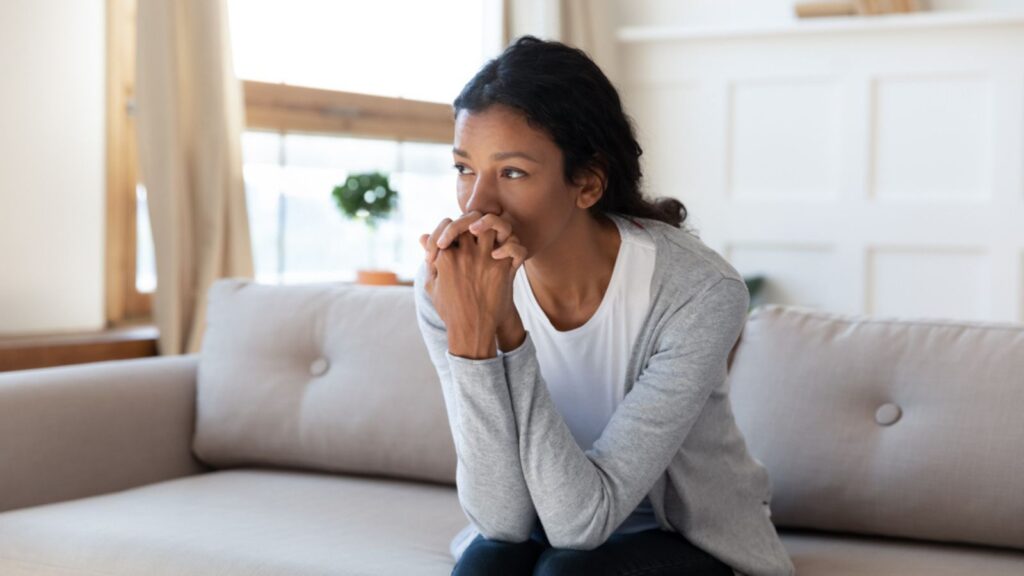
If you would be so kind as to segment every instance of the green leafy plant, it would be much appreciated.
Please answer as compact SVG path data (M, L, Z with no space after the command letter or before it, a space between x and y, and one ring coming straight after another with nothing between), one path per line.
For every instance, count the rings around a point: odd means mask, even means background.
M750 303L748 307L748 312L760 304L763 296L762 293L764 287L765 279L764 275L753 275L749 276L745 276L744 280L747 285L750 298Z
M364 221L371 229L375 229L393 210L397 206L398 192L390 187L388 175L376 171L349 175L344 183L334 187L332 195L338 207L347 217Z

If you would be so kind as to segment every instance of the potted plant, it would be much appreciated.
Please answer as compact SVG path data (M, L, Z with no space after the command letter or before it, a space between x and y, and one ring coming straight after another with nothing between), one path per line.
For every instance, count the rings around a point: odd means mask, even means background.
M349 175L344 183L334 187L332 196L345 217L361 221L367 226L370 239L370 267L357 270L357 283L378 285L385 284L398 284L397 275L391 271L377 269L374 241L380 222L384 221L397 205L398 192L390 187L388 175L377 171Z

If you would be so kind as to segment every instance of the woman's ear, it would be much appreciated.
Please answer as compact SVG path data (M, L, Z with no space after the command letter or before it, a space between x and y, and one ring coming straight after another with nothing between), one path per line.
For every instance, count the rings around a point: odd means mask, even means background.
M607 185L607 175L603 164L600 160L599 156L595 153L592 163L581 171L577 181L580 185L579 193L577 197L577 206L582 209L586 209L598 202L603 195Z

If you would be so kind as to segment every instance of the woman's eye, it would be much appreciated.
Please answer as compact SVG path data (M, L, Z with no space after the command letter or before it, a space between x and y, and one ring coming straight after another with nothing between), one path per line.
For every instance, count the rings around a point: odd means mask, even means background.
M525 172L514 168L507 168L502 171L504 175L510 179L519 179L526 176ZM471 174L472 172L468 170L466 166L461 164L455 163L452 167L461 175Z

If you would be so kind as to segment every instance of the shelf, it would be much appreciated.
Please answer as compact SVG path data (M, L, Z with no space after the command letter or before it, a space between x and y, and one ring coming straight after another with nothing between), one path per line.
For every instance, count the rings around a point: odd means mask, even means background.
M665 41L681 41L754 38L762 37L810 35L832 33L882 32L895 31L1024 25L1024 12L1010 12L926 11L917 13L862 16L822 17L796 20L792 22L712 27L658 26L637 26L620 28L617 33L618 41L626 44Z

